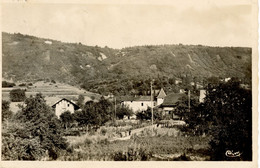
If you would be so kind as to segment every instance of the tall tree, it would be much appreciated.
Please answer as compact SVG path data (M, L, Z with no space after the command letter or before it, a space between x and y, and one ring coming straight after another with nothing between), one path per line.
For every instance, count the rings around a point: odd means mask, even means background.
M133 112L128 106L124 105L120 105L116 107L116 117L119 119L123 119L125 115L126 116L129 117L130 116L134 113Z
M112 120L113 115L112 106L111 102L110 102L103 97L97 102L90 101L86 102L86 103L83 108L82 111L79 111L75 112L74 117L75 115L75 120L80 124L78 125L85 126L91 125L97 127L102 125L106 122L110 120Z
M74 120L74 118L70 111L66 111L60 115L60 118L66 130L67 130L68 126L69 128L71 124Z
M85 99L83 95L80 94L78 97L77 104L81 109L84 105L84 99Z
M11 128L6 130L8 130L5 135L3 135L6 146L4 146L4 151L11 151L17 154L17 160L39 160L44 157L47 152L49 158L53 159L57 159L59 152L67 147L67 144L64 138L62 137L61 126L59 121L50 107L46 103L42 95L38 94L34 97L30 97L25 100L25 105L21 107L21 111L16 114L14 118L14 122L22 126L15 129ZM18 147L23 152L14 151L18 148L11 148L17 145L21 145ZM8 159L5 155L5 153L2 154Z
M195 106L191 112L186 114L186 121L189 125L190 130L189 132L199 133L203 132L207 134L212 137L210 144L212 153L211 156L211 160L252 160L252 95L251 90L243 89L240 85L238 81L231 80L226 83L221 83L209 84L207 88L207 93L205 98L205 102ZM225 154L228 150L242 154L237 157L230 157Z
M241 88L239 82L235 81L230 81L227 83L222 83L218 85L209 85L207 89L207 95L205 99L204 108L204 116L207 116L207 122L209 126L209 131L213 138L210 144L213 152L212 156L212 160L252 160L252 95L251 90L248 90ZM231 150L235 152L239 152L243 154L240 157L232 158L225 155L226 150Z

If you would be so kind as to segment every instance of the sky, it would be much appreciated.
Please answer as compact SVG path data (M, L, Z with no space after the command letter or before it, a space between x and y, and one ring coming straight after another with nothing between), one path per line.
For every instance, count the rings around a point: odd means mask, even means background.
M6 3L2 4L2 31L12 33L19 33L57 40L64 42L80 42L87 45L93 46L97 45L102 47L107 46L113 48L120 48L132 46L143 45L178 44L197 44L213 46L231 46L252 47L252 7L250 1L242 0L231 1L211 0L188 0L186 1L172 0L170 4L167 0L160 3L153 3L156 1L148 1L142 0L138 1L134 0L130 2L126 0L120 1L113 1L115 3L107 3L112 2L107 0L105 4L98 1L90 3L63 3L59 2L55 3Z

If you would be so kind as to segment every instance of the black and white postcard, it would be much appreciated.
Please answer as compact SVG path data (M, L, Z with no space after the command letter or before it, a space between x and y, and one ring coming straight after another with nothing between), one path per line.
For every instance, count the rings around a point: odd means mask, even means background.
M159 167L257 167L257 129L258 117L257 108L258 22L257 18L258 8L258 0L164 0L160 1L152 0L96 0L56 0L52 1L34 0L1 0L1 46L2 78L1 149L1 166L6 167L31 166L44 167L48 166L93 167Z

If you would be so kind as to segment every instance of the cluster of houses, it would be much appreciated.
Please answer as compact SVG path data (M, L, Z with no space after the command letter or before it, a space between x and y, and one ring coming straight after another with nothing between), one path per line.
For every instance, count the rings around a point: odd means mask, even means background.
M178 93L172 93L166 94L163 88L159 90L154 90L153 96L128 96L120 97L120 104L123 105L128 106L134 113L135 114L139 112L146 111L147 109L153 107L151 108L157 109L160 113L161 111L162 116L170 116L171 119L177 119L178 117L179 116L175 115L175 111L177 104L181 97L186 96L185 91L184 89L180 89ZM63 98L62 99L58 98L54 98L52 101L50 97L47 101L47 102L51 107L55 109L55 115L60 116L63 112L68 111L69 111L74 114L74 111L81 109L80 108L76 103L70 100ZM196 85L196 89L200 90L199 91L199 95L198 99L200 103L203 102L206 95L206 90L204 90L202 85L197 83L192 82L191 85ZM179 84L183 81L180 79L176 79L174 83ZM226 82L232 78L226 78L222 80ZM110 95L107 97L111 99ZM132 117L130 118L135 118L135 115ZM248 87L242 86L240 86L246 88Z
M175 111L177 104L181 97L186 96L188 96L183 92L185 91L180 90L180 93L172 93L166 94L163 88L156 94L155 90L155 94L157 96L140 96L124 97L121 102L122 105L125 105L132 109L135 114L141 111L145 111L149 108L153 108L157 109L161 112L162 116L168 117L172 119L176 119L180 118L175 114ZM206 91L204 90L200 90L199 102L203 102L206 95Z
M175 110L177 106L177 102L179 101L181 97L186 96L187 96L184 89L180 89L178 93L169 93L167 95L163 88L162 89L153 91L153 96L126 96L120 97L120 104L123 105L127 106L136 114L139 112L144 112L149 108L153 108L159 111L162 116L166 116L169 118L174 119L178 119L178 117L175 113ZM73 101L69 99L65 98L53 97L45 97L46 101L46 103L54 109L55 113L58 117L63 113L69 110L72 114L73 113L77 110L81 110L79 106ZM190 84L196 86L195 88L199 90L199 96L198 98L199 102L203 102L206 95L206 91L203 88L202 84L198 83L191 82ZM10 108L11 106L13 112L15 112L19 110L18 106L17 105L22 102L13 102L10 104ZM249 89L249 85L244 84L240 84L242 88ZM181 79L176 79L175 82L177 85L183 82ZM230 78L223 78L225 79L221 79L221 81L227 82L232 79ZM114 99L109 96L108 95L108 99L112 100ZM136 118L135 114L130 118Z
M146 111L147 109L153 107L151 108L157 109L161 112L162 116L170 116L171 119L177 119L178 117L174 112L177 105L176 103L177 103L182 96L188 96L184 93L170 93L167 95L163 89L160 90L155 90L154 92L154 96L129 96L121 97L121 99L120 104L123 105L128 106L134 113L135 114L139 112ZM65 98L51 97L46 97L46 101L48 105L49 105L54 109L55 113L58 117L63 113L66 111L71 111L69 112L73 113L77 110L80 110L80 107L73 101ZM203 99L205 96L205 90L200 90L200 94L199 101L203 103ZM134 114L131 118L135 118Z

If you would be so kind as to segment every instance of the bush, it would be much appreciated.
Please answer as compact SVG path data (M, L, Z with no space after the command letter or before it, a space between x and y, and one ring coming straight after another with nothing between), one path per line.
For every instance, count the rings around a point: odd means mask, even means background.
M25 90L17 89L12 89L14 90L10 91L10 100L13 102L19 102L24 101L26 97L25 92Z
M2 81L2 86L3 88L16 86L15 83L11 83L6 81Z
M107 132L108 131L104 128L100 128L102 129L100 130L102 135L104 135L105 137L105 135Z
M128 147L127 151L123 152L122 151L116 152L115 153L113 157L114 161L148 161L151 157L152 155L150 151L149 153L146 149L140 148L138 148Z
M62 136L61 127L61 123L55 115L50 107L46 103L44 99L41 94L37 94L35 97L31 97L25 100L25 104L22 108L13 118L14 121L13 124L9 124L5 131L3 135L3 144L2 157L6 160L40 160L47 156L50 159L56 160L58 158L60 151L67 149L67 144L65 140Z
M27 85L24 83L22 83L17 86L23 87Z
M80 131L76 130L67 130L62 134L65 136L80 136Z
M1 112L2 116L2 121L6 120L11 118L13 114L12 113L10 110L10 102L8 101L2 100L2 114Z
M87 138L84 140L84 143L88 145L92 144L92 140L91 140Z

